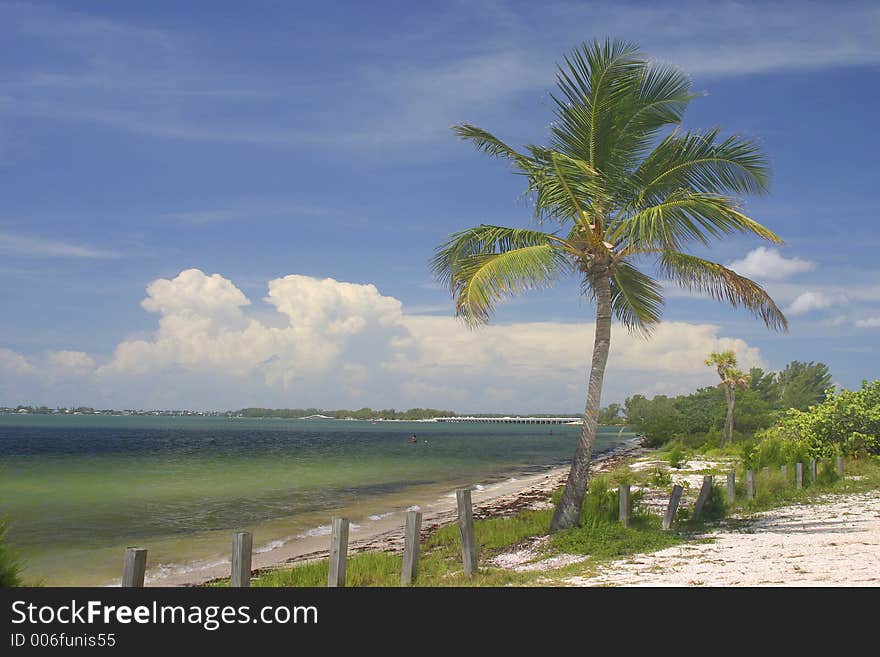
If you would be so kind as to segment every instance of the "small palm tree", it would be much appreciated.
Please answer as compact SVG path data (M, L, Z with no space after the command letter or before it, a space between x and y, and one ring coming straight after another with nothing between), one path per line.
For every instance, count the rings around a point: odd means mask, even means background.
M751 376L736 368L737 360L734 351L712 352L705 361L706 365L715 367L721 381L718 385L724 390L727 404L727 413L721 443L721 447L734 441L733 433L734 425L735 393L737 388L748 388Z
M456 304L456 314L471 326L487 322L497 302L513 294L550 285L563 276L574 274L580 279L584 295L596 302L596 325L583 426L562 497L554 513L551 531L578 525L595 438L605 368L610 346L612 314L630 331L647 335L660 320L664 302L660 280L643 272L639 265L651 258L661 278L736 306L742 305L774 329L786 329L786 319L761 286L719 264L682 251L688 243L707 244L711 239L735 232L754 234L776 243L782 240L742 212L731 195L765 192L768 179L767 162L755 143L736 135L721 139L718 130L682 131L679 126L692 95L689 78L677 69L647 62L634 44L609 40L584 45L566 57L558 69L554 122L548 146L529 145L520 153L486 131L466 123L453 127L456 134L491 156L506 159L526 180L538 223L553 223L555 231L482 225L456 233L436 251L432 267L439 280L448 285Z

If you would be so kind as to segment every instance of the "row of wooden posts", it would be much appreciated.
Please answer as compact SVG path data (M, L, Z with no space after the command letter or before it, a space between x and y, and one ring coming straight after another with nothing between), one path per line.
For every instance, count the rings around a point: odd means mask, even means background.
M469 577L477 571L477 544L475 539L471 491L467 489L458 489L456 495L464 574ZM332 519L329 558L328 587L345 587L349 528L349 519L337 517ZM421 511L407 511L405 518L401 584L405 586L413 583L417 578L422 517ZM233 534L230 586L235 587L250 587L253 535L247 531ZM122 587L143 587L146 567L147 550L142 548L129 548L125 551L122 581ZM676 484L672 490L662 522L662 529L669 530L674 522L683 492L683 486ZM619 488L619 520L625 526L629 525L631 509L630 484L621 484ZM705 475L693 512L694 519L700 516L711 493L714 479L712 475ZM755 498L755 471L746 470L746 494L749 499ZM727 500L733 502L735 495L735 474L731 470L727 475ZM796 485L800 489L803 484L803 463L795 463ZM817 461L811 460L809 466L812 483L817 481ZM843 458L837 457L837 473L843 477L844 466ZM787 466L782 465L783 473L787 472ZM764 473L769 473L769 468L764 468Z

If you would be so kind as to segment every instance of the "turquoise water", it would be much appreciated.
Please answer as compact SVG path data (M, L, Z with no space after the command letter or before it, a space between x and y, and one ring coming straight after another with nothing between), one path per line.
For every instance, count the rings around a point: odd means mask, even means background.
M567 462L573 452L580 428L560 426L341 421L131 416L0 416L0 512L10 520L10 539L25 557L27 579L51 585L107 583L117 576L120 550L129 545L149 546L152 562L178 564L217 557L227 550L231 529L250 529L258 543L267 543L316 528L337 513L379 513L403 504L408 496L496 480ZM596 453L612 448L630 436L615 429L599 433ZM409 442L414 433L419 443Z

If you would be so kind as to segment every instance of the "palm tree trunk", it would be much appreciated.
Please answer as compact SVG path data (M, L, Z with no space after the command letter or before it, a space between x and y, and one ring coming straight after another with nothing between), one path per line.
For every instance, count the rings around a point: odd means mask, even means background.
M593 285L597 301L597 318L587 398L582 429L562 497L555 511L550 527L551 531L570 528L579 525L597 429L597 421L606 364L610 348L611 320L612 307L610 281L606 273L596 278Z
M722 442L722 447L727 443L733 443L734 414L735 400L735 393L730 386L726 386L725 388L727 399L727 414L723 439Z

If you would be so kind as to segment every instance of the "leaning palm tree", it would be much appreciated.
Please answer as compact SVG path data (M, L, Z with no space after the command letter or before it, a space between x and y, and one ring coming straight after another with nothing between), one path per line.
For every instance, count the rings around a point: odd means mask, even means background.
M519 152L485 130L468 124L454 126L455 133L488 155L503 158L525 178L539 228L533 229L481 225L454 234L435 253L432 270L441 282L448 285L456 304L456 314L471 326L487 322L497 302L513 294L549 285L570 273L580 278L583 294L596 303L596 325L583 426L561 500L553 515L551 531L578 525L597 428L597 419L614 315L630 331L647 335L660 320L663 304L661 278L752 312L771 328L786 329L786 319L761 286L723 266L682 251L690 243L707 244L710 239L737 232L753 234L776 243L781 241L775 234L744 214L732 198L736 195L766 191L769 167L756 144L739 136L720 138L718 130L684 132L679 126L692 95L689 78L679 70L647 61L633 44L608 40L584 45L565 58L557 73L558 94L552 95L556 117L547 146L529 145ZM656 278L642 271L642 263L652 260L660 277ZM550 223L556 230L537 229Z
M714 366L721 380L718 386L724 390L727 406L726 419L721 441L721 447L733 442L734 416L736 389L748 387L751 376L737 369L737 360L735 352L731 351L715 352L711 353L705 361L706 366Z

